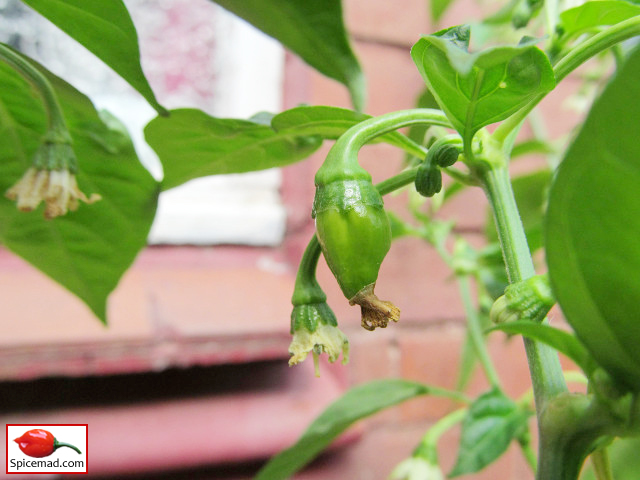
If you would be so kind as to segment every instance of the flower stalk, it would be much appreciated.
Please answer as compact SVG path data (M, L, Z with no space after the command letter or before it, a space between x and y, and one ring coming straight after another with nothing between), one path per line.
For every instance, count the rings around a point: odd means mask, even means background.
M23 57L4 44L0 44L0 59L6 62L28 81L40 94L47 114L48 126L40 146L33 156L32 164L18 181L6 191L5 195L8 199L16 201L18 210L27 212L36 209L40 203L45 202L44 218L49 219L66 214L69 210L74 211L78 208L80 201L90 204L101 199L100 195L94 193L88 196L79 189L76 178L77 168L77 161L72 144L72 139L65 121L63 113L54 90L47 78L35 67Z

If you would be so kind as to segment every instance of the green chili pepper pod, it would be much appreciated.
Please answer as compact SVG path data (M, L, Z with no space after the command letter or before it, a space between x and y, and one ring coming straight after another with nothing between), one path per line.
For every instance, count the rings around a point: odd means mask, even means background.
M389 320L399 321L399 309L390 302L381 301L373 294L380 266L391 245L391 230L381 196L369 179L361 178L353 180L338 180L325 184L317 182L317 187L313 211L315 217L317 237L328 265L338 282L345 296L351 305L360 304L362 312L362 326L368 330L373 330L377 327L386 327Z

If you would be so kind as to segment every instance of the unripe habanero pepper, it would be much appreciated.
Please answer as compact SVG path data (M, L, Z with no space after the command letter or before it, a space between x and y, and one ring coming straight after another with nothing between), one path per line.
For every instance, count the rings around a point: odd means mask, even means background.
M14 442L18 443L20 450L25 454L31 457L38 458L46 457L50 455L56 450L61 447L67 447L71 448L80 454L81 452L78 448L72 445L59 442L49 431L42 429L33 429L26 432L20 437L15 439Z
M373 330L377 327L385 328L389 320L398 321L400 310L390 302L382 301L375 296L374 290L381 264L390 248L391 242L391 229L383 204L382 197L371 182L371 176L357 164L357 160L350 162L332 162L331 151L323 166L316 175L316 193L313 210L316 224L316 233L325 258L343 293L352 305L361 305L362 317L361 325L368 330Z

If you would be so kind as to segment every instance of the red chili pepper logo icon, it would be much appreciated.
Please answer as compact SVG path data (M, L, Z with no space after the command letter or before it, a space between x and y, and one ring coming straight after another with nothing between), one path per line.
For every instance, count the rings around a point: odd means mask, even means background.
M34 429L26 432L20 437L14 440L18 444L21 451L25 454L31 457L40 458L51 455L54 451L61 447L67 447L71 448L80 454L81 452L78 448L70 444L58 442L58 440L48 431L41 429Z

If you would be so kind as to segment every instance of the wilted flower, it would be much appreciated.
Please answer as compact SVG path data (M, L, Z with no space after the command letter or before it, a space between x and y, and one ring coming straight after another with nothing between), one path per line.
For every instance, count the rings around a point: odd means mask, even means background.
M293 338L288 351L292 355L289 361L290 367L304 360L308 354L312 353L317 376L319 375L318 358L320 354L326 353L330 362L335 362L342 353L343 358L342 363L348 363L349 345L347 337L338 327L333 313L326 303L308 304L295 306L292 313L292 328Z
M22 211L33 211L43 200L46 204L44 216L49 219L66 214L68 210L74 211L78 208L80 199L87 204L94 203L102 198L99 194L92 194L88 197L79 189L75 175L67 169L55 170L39 169L35 167L31 167L16 184L6 191L6 197L17 202L17 208Z

